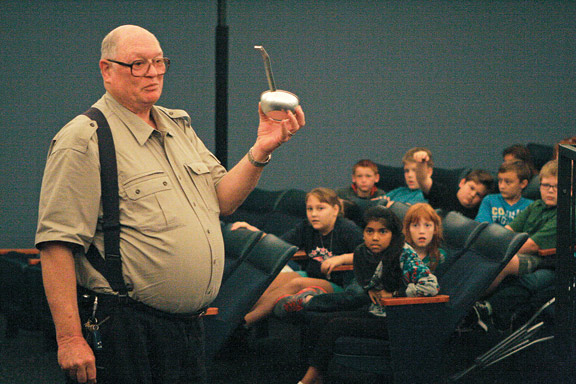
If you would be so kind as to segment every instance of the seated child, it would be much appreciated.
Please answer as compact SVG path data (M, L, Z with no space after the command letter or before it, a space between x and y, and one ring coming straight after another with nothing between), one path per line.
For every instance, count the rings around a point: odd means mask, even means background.
M529 149L525 145L519 144L515 144L504 149L502 153L503 162L507 162L522 161L529 167L531 175L534 176L538 174L538 171L534 165L533 159Z
M445 261L446 252L439 247L443 238L442 231L443 233L441 218L429 204L425 203L417 203L409 208L405 216L403 230L407 243L412 247L425 265L434 273L437 266Z
M400 220L389 210L381 206L368 208L365 214L364 241L354 252L354 272L357 280L371 300L370 308L351 311L331 312L319 317L310 324L310 335L316 335L315 346L310 358L310 366L299 384L322 383L322 377L328 367L336 340L341 336L358 337L367 337L381 339L386 337L386 332L382 330L386 326L385 309L380 303L381 299L394 297L435 296L439 290L438 281L410 246L405 243Z
M494 181L492 176L489 172L482 170L474 170L468 173L460 182L458 186L458 190L456 194L450 194L448 187L438 182L434 181L429 163L431 158L428 153L424 151L420 151L413 154L417 165L416 170L417 181L425 197L433 208L447 211L456 211L461 213L465 216L474 219L477 214L479 205L484 197L492 190Z
M343 284L342 276L331 276L332 270L341 264L353 264L353 251L362 241L362 233L359 227L351 221L341 217L341 204L335 192L327 188L315 188L306 195L306 203L307 219L291 230L281 236L282 239L305 250L308 257L305 268L305 272L282 272L276 278L245 317L245 321L248 326L269 315L278 301L285 296L296 294L302 296L333 292L341 289L339 284ZM239 228L247 228L253 230L258 230L253 226L244 222L237 222L232 225L232 230ZM290 311L299 309L288 305L286 309Z
M500 167L498 173L498 184L500 193L496 194L490 194L483 199L475 220L479 222L497 223L504 226L512 222L516 215L533 202L533 200L522 197L522 193L528 184L531 176L531 171L527 164L521 161L514 161L510 162L504 162Z
M368 200L373 200L385 195L384 191L376 187L377 184L380 178L377 165L370 160L365 159L359 161L353 166L352 179L352 183L349 187L337 189L336 192L339 198L355 202L359 199Z
M432 154L429 149L422 147L415 147L408 150L405 154L402 159L404 171L404 175L406 186L397 188L387 193L385 198L391 202L385 206L390 207L392 202L396 201L410 205L420 202L427 202L427 201L422 192L421 187L418 181L416 174L418 163L414 157L415 154L422 152L426 154L428 160L424 172L430 175L432 174L433 166Z
M538 256L538 250L543 249L556 248L557 216L558 160L552 160L545 164L540 171L540 187L541 199L534 202L521 212L515 218L506 228L518 232L526 232L530 237L494 281L489 288L488 293L492 292L506 276L511 275L520 276L534 271L542 265L551 263L544 257Z
M363 212L369 207L376 204L385 194L385 191L375 187L380 178L377 165L370 160L365 159L359 161L353 166L352 179L352 183L349 187L336 189L337 196L343 201L344 216L356 222L361 222Z

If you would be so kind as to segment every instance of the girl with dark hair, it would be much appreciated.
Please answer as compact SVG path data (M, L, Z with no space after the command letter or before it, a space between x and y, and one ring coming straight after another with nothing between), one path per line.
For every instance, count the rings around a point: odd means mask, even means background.
M335 341L341 336L380 338L385 338L386 315L385 308L380 304L381 299L395 297L433 296L438 293L439 287L436 278L409 245L405 243L401 221L390 211L382 206L375 206L365 211L364 243L354 251L354 271L356 279L370 299L371 303L367 311L363 310L336 312L317 317L311 322L309 331L311 335L319 335L310 359L310 365L305 375L299 384L323 384L322 377L330 362Z

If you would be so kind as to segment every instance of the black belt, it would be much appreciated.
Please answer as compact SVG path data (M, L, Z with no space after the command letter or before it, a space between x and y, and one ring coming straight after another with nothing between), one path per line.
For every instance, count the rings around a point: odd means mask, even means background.
M90 291L89 296L98 298L98 304L107 305L122 305L133 308L140 311L145 312L157 317L175 320L194 320L203 317L206 313L207 308L204 308L198 311L190 313L171 313L159 310L126 296L121 296L109 294L97 294Z

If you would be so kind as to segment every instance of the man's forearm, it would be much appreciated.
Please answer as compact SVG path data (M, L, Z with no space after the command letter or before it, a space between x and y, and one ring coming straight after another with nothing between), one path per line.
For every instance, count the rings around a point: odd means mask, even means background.
M55 325L58 340L74 337L82 337L82 332L76 294L76 279L74 261L73 255L69 247L62 243L48 243L43 246L41 250L41 261L43 282L47 298Z

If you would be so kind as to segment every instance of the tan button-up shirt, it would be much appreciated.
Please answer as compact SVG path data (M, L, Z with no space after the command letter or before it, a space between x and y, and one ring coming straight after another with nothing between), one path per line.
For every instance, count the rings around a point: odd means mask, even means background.
M155 130L112 98L108 93L93 105L101 110L108 120L114 139L117 158L121 231L120 242L124 279L133 289L130 294L133 298L160 310L173 313L185 313L195 311L208 305L217 296L223 269L224 249L219 219L219 206L215 188L226 172L219 162L207 149L190 126L190 117L183 111L154 107L152 113L157 126ZM103 256L102 212L96 123L82 115L72 120L53 139L49 152L41 192L36 244L51 241L62 241L78 245L79 252L75 252L77 277L80 285L103 293L112 292L107 282L88 262L84 254L93 242Z

